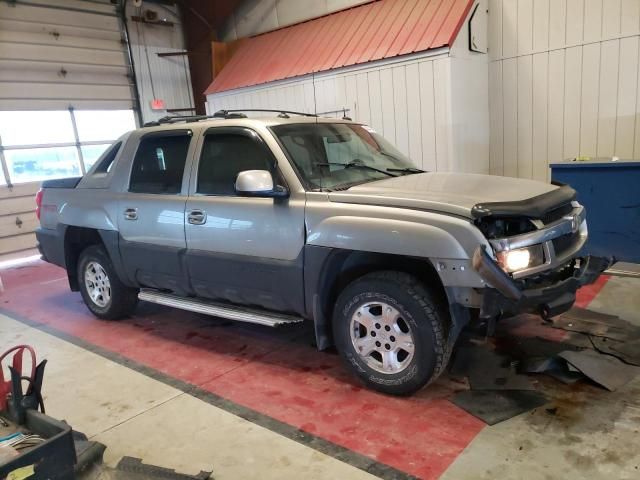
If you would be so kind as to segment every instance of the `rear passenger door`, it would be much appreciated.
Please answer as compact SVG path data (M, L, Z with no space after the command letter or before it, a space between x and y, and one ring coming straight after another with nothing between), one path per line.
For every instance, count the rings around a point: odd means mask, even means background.
M182 294L188 293L188 281L183 266L186 243L184 229L184 216L188 185L188 177L185 173L185 165L190 154L193 134L191 130L168 130L147 134L141 138L133 161L128 190L119 202L119 214L120 250L124 265L130 278L143 286L166 289Z
M304 308L303 293L304 195L293 191L289 198L263 198L240 196L235 193L235 181L239 172L249 170L271 170L275 183L285 186L272 152L257 132L243 127L213 127L203 135L201 153L191 181L191 192L186 209L187 264L192 288L200 296L223 300L246 305L254 305L273 310L302 313Z

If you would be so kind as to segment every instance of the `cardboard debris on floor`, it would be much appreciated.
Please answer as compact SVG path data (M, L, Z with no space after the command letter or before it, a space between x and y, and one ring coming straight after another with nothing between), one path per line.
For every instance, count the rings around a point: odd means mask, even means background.
M535 391L511 390L468 390L456 393L451 399L454 404L483 421L489 425L493 425L546 404L549 400L543 393Z
M565 359L567 363L596 383L611 391L615 391L625 385L634 378L640 371L637 367L627 365L616 358L611 356L599 353L594 350L587 349L579 352L573 351L566 351L559 354L559 357Z

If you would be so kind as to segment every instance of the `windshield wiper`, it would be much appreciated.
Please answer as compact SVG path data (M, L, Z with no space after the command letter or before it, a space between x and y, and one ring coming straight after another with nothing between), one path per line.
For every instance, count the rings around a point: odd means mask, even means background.
M387 168L386 170L390 172L397 172L406 173L410 174L425 173L425 171L421 169L413 167L405 167L403 168Z
M319 166L341 166L345 168L345 169L350 168L358 168L365 169L378 172L391 177L395 177L398 176L385 170L380 169L360 163L352 161L348 163L330 162L320 162L313 164ZM386 170L391 170L390 168Z

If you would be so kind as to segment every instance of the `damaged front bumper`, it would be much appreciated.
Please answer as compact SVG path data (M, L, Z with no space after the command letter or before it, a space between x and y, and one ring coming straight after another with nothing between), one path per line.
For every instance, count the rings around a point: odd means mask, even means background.
M482 247L477 247L473 257L473 267L480 276L489 286L484 291L480 313L480 317L484 319L494 319L505 315L529 312L539 314L544 318L549 318L562 313L570 309L575 301L576 292L580 287L595 282L599 275L611 265L611 260L606 258L589 256L576 258L561 268L548 272L539 278L524 280L515 280L502 270L498 264L490 257Z

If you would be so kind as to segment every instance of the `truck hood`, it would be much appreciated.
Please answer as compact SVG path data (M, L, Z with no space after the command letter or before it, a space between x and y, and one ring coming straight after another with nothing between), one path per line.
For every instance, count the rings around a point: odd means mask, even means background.
M420 209L445 213L472 218L472 209L475 205L497 202L521 202L558 189L558 187L542 182L524 179L477 174L438 172L428 172L380 180L352 187L345 191L330 192L329 199L334 202L351 203Z

